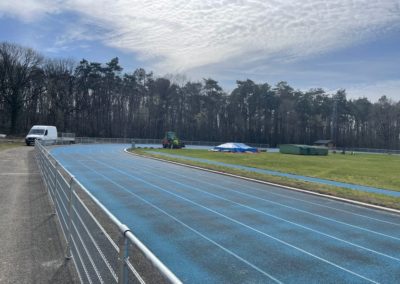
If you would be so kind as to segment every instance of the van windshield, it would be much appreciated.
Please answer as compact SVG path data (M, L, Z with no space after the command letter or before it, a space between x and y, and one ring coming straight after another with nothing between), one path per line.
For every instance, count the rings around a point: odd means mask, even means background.
M44 134L45 130L43 129L31 129L29 133L29 134L42 135Z

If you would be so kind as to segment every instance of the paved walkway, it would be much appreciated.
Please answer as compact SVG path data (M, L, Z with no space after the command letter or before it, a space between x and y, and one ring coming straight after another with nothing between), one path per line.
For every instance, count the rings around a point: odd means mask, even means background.
M149 153L171 157L176 158L187 160L196 161L204 163L222 166L254 172L293 179L322 184L338 187L349 189L380 194L396 197L400 197L400 191L395 191L391 190L360 185L341 182L318 178L286 173L282 172L263 169L231 164L204 159L198 158L189 157L180 155L153 151L149 151Z
M65 261L64 252L65 245L57 222L56 215L52 214L49 198L41 179L34 157L34 147L19 147L10 150L0 151L0 283L78 283L72 261Z

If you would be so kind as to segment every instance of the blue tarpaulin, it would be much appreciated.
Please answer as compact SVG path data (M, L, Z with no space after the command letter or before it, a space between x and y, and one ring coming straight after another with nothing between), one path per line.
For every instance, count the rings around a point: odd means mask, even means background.
M239 153L247 152L251 152L255 153L258 152L258 149L247 145L242 143L225 143L223 144L222 144L213 148L212 150L214 151L227 152L241 152Z

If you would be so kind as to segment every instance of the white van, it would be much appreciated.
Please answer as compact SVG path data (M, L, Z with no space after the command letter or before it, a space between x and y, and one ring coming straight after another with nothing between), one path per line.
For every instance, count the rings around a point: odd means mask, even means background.
M57 128L54 126L38 125L34 125L29 132L25 139L26 144L27 146L32 145L34 145L35 141L38 140L44 140L47 144L51 144L56 142L57 138Z

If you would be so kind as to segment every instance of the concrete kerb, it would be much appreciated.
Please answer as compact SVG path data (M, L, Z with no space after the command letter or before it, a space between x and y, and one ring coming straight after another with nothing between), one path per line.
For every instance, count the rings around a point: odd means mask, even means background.
M183 166L191 168L209 172L241 179L259 183L262 184L269 185L281 188L295 191L313 195L321 197L327 198L352 204L365 207L384 211L397 214L400 214L400 210L385 207L367 203L353 200L339 197L333 196L327 194L319 193L308 190L278 184L251 178L245 177L238 175L223 172L209 169L198 166L195 166L182 163L159 158L142 155L134 153L128 151L128 148L125 148L124 151L129 154L136 156L142 157Z

